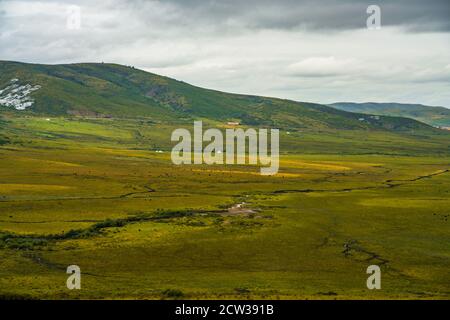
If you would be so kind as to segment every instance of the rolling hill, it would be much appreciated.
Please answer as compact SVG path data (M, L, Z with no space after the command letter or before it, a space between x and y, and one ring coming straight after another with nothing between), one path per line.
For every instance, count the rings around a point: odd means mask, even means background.
M18 112L27 115L70 116L83 116L103 118L146 118L162 121L174 121L198 119L207 119L219 121L237 121L249 125L268 125L283 128L346 129L406 131L411 130L433 130L431 127L411 119L387 116L377 117L343 111L319 104L307 103L264 97L226 93L197 87L186 83L140 70L133 67L114 64L98 63L88 63L57 65L28 64L18 62L0 61L0 112Z
M435 126L450 127L450 109L442 107L435 107L418 104L385 103L360 103L340 102L338 103L330 104L330 106L340 110L369 114L403 117L407 117Z
M155 299L228 299L449 299L449 257L450 131L440 130L412 119L351 113L326 106L271 98L232 94L204 89L129 67L109 64L37 65L0 61L0 299ZM269 176L259 174L261 164L173 164L171 156L176 141L171 141L171 133L180 127L191 128L193 119L202 119L207 126L225 129L231 120L254 126L275 126L280 128L279 173ZM367 266L377 264L382 270L383 290L366 290ZM82 290L67 290L67 267L75 264L82 269Z

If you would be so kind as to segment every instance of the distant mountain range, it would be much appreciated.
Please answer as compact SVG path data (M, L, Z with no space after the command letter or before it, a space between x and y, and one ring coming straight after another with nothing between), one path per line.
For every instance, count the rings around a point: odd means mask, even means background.
M341 102L335 103L328 105L340 110L369 114L392 116L405 117L411 118L435 126L446 127L450 127L450 109L442 107L435 107L418 104L385 103L362 103Z
M234 121L249 125L260 125L284 128L342 129L387 130L401 131L410 130L434 130L427 125L411 119L387 116L372 116L363 114L367 110L362 110L358 113L337 110L338 105L329 106L265 97L226 93L197 87L186 83L140 70L133 67L114 64L98 63L88 63L57 65L28 64L16 62L0 61L0 112L18 112L31 115L108 117L115 118L147 118L159 121L179 121L197 119L208 119L212 121Z

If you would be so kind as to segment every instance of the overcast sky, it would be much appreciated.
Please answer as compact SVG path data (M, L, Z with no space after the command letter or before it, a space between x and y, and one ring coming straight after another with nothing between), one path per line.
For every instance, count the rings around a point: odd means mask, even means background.
M136 0L78 1L30 1L0 0L0 60L9 60L41 63L112 62L130 65L191 83L199 86L231 92L253 94L324 103L343 101L364 101L419 103L450 107L450 0L385 0L333 0L317 1L309 0L255 1L249 0L211 1L189 0L145 1ZM370 30L366 28L367 8L371 3L381 7L381 30ZM75 29L66 27L71 4L81 7L81 28Z

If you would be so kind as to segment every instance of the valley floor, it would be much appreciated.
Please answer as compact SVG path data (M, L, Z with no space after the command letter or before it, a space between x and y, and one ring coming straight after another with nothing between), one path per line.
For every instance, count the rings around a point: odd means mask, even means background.
M173 166L167 153L104 147L54 148L43 149L6 145L0 151L0 297L9 298L70 299L75 298L100 299L223 298L312 299L385 298L415 299L419 298L450 299L450 215L450 159L372 155L282 155L280 174L271 177L261 176L257 167L241 166ZM366 268L374 263L382 269L382 290L366 289ZM66 289L66 267L73 264L80 266L82 275L82 290Z

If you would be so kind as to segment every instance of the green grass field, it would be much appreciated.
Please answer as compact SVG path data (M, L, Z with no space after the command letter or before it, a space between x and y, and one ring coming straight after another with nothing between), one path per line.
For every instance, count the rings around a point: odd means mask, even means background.
M312 130L281 132L281 160L279 173L274 176L261 176L257 166L218 166L194 165L174 166L170 160L170 132L181 125L191 130L192 123L177 124L145 120L62 117L48 118L4 114L0 126L0 296L7 298L70 299L168 299L177 298L200 299L223 298L228 299L450 299L450 293L450 147L450 136L444 132L433 135L391 133L383 131ZM72 264L80 265L82 275L82 290L66 289L66 267ZM382 290L368 290L366 268L374 263L382 268Z

